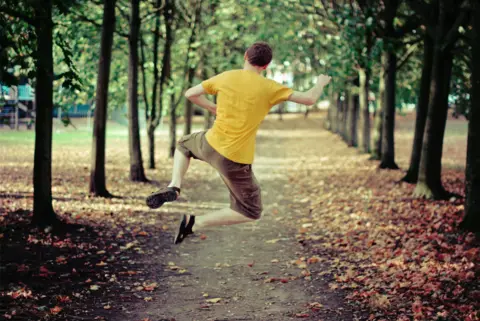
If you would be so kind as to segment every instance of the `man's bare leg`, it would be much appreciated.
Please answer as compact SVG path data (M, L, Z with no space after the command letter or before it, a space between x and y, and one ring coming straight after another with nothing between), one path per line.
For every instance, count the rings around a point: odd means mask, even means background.
M184 154L177 149L176 148L174 155L174 159L172 173L172 179L168 187L176 187L181 188L182 181L189 167L190 161L190 157L185 156Z
M256 221L255 220L247 217L229 208L225 208L220 210L196 217L195 225L194 226L194 230L200 228L216 226L227 225L232 225Z
M180 150L176 149L174 155L174 159L172 173L172 179L170 183L167 188L162 188L148 196L146 200L147 205L151 208L154 209L161 207L165 202L171 202L176 200L180 194L180 190L183 178L187 171L190 163L190 158L183 154Z

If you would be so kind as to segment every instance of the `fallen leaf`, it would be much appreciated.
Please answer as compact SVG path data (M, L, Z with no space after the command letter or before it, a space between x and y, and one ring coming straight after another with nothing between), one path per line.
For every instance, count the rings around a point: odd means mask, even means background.
M50 313L54 315L55 315L62 311L64 309L58 306L54 306L56 307L50 309Z
M199 238L202 240L203 240L207 239L207 236L205 234L201 234Z
M97 285L91 285L90 288L90 290L95 291L99 290L100 287Z
M298 318L308 318L309 316L309 314L303 313L299 313L295 314L295 317Z
M146 291L152 291L159 285L155 282L151 283L143 283L144 289Z
M153 298L151 297L145 297L144 300L145 302L149 302L153 301Z
M109 305L107 305L103 307L105 310L110 310L111 308L111 306Z
M58 297L57 295L57 299L59 302L66 303L71 302L71 298L70 300L69 296L65 296L59 295Z
M206 302L209 303L217 303L221 301L223 299L221 298L214 298L210 299L207 299Z

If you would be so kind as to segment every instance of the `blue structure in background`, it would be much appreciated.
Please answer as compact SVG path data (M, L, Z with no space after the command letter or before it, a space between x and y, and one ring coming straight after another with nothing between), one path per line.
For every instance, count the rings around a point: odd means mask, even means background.
M73 118L80 118L84 117L93 116L93 110L91 110L91 105L85 104L78 104L73 106L72 106L67 110L66 111L59 108L55 108L54 107L52 116L54 117L58 117L59 115L59 111L61 110L61 116L66 114L68 117Z

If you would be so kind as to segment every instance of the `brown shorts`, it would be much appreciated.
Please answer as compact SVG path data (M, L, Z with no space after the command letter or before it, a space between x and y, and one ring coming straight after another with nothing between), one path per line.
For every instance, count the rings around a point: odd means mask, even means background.
M220 174L230 192L230 208L235 211L240 213L251 219L259 219L261 215L262 211L261 191L258 183L252 171L252 166L249 164L242 164L231 161L220 154L208 143L205 137L206 132L202 131L182 137L178 142L177 149L188 157L192 157L206 162L213 166Z

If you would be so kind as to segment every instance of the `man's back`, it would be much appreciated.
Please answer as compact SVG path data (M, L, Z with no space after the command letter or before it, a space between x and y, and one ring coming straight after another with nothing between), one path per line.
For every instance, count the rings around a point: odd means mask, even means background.
M260 124L268 113L271 107L286 99L292 94L293 90L272 80L265 78L253 71L243 69L227 71L201 83L207 93L217 95L217 116L213 127L208 131L206 138L209 144L223 156L237 163L251 164L254 158L256 134Z

